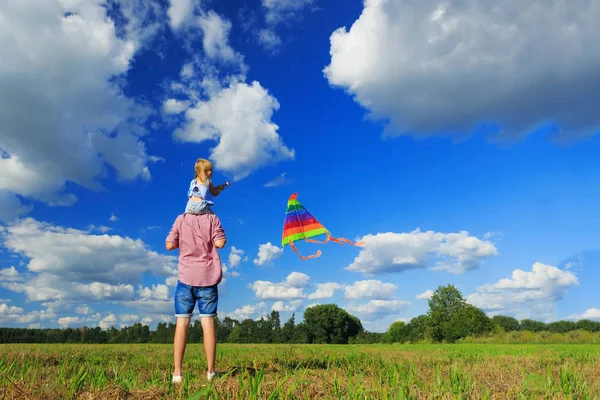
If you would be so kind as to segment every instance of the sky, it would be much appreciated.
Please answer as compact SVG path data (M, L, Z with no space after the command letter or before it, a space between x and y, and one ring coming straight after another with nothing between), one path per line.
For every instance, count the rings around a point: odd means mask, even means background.
M596 288L600 275L600 116L600 83L599 0L488 1L390 0L35 0L0 0L0 326L41 328L95 326L120 328L140 321L154 329L159 322L174 322L173 295L177 279L177 252L166 252L164 241L177 215L183 212L196 158L212 160L216 185L229 180L233 184L217 197L214 209L226 230L227 246L220 252L225 276L220 285L219 318L258 319L276 309L284 322L294 313L298 323L307 306L334 303L360 318L366 329L383 333L393 321L406 321L428 311L427 300L438 286L454 284L467 300L491 316L501 314L544 321L600 319L600 300ZM280 241L287 200L292 193L334 236L365 242L362 247L296 242L299 252L306 255L322 250L322 257L304 261Z

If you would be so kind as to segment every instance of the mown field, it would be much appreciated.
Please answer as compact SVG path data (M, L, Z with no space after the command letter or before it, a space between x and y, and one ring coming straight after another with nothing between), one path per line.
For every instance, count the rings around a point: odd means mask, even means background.
M244 345L222 344L218 347L217 366L222 375L209 385L205 380L206 365L201 344L188 345L184 367L184 385L171 385L172 345L39 345L9 344L0 346L0 399L180 399L195 398L228 399L469 399L540 399L545 398L600 399L600 345L500 345L478 344L436 345Z

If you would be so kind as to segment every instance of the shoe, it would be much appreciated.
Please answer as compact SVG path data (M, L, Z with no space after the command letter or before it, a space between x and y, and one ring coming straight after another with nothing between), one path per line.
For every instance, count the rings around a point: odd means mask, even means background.
M210 381L215 377L217 373L216 372L216 371L212 373L207 373L207 380Z
M177 376L173 375L172 379L172 383L181 383L183 379L183 377L181 375Z

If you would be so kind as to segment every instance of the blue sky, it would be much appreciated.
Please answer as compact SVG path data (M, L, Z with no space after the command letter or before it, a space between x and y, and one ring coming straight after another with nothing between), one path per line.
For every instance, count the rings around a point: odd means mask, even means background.
M395 1L255 0L222 2L190 0L113 0L103 5L84 0L38 1L0 6L0 50L8 62L0 66L0 325L17 327L122 326L142 321L154 328L159 321L174 321L172 305L177 253L164 250L164 240L176 216L185 209L185 196L197 157L211 158L215 166L214 182L232 181L233 185L218 197L215 209L226 229L228 245L221 253L225 271L219 307L221 317L258 318L278 309L284 321L314 304L336 303L361 319L368 330L383 331L395 320L406 320L426 312L429 291L454 283L468 300L492 315L500 314L544 320L600 318L600 305L593 286L599 277L600 197L600 122L596 114L600 82L593 72L600 66L597 24L591 20L600 3L577 4L563 0L531 4L524 12L517 0L506 1L493 13L479 0L450 5L432 0L414 3ZM280 248L286 200L293 193L334 236L366 241L364 247L296 243L304 255L321 249L322 257L302 262L288 247ZM540 20L557 29L546 31Z

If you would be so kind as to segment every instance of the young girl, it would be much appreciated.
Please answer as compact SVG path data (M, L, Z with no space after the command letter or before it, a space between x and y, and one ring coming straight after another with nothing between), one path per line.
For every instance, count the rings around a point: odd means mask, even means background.
M214 186L210 179L212 177L213 169L211 161L200 158L196 161L194 169L195 171L195 178L191 181L188 193L188 200L185 213L198 214L214 213L211 208L214 204L214 200L213 196L218 196L224 188L229 185L225 184Z

